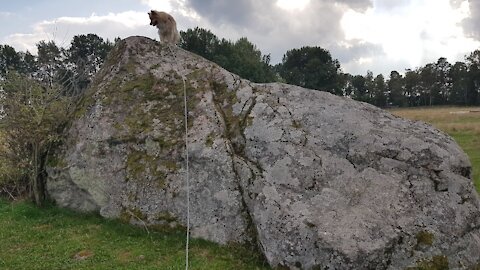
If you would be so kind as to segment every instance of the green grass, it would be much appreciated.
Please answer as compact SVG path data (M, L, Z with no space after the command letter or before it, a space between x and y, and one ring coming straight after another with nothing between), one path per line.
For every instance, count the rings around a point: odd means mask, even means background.
M114 220L106 220L98 216L81 214L51 206L40 209L27 202L17 202L11 203L0 200L0 269L156 269L184 269L185 255L185 236L183 232L147 232L141 228L134 227ZM190 269L269 269L255 253L242 247L222 246L202 240L192 239L190 243Z
M472 164L473 170L473 180L477 191L480 195L480 134L475 133L471 132L449 132L449 133L461 147L469 157Z
M473 179L477 192L480 193L480 108L464 107L433 107L431 108L417 108L399 109L391 110L392 113L399 116L410 119L423 121L429 123L453 137L454 139L469 157L472 164L473 172Z

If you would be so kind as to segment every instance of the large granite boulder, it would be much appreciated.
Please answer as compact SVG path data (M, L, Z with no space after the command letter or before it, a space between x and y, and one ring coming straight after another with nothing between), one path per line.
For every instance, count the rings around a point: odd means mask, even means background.
M169 47L143 37L132 37L119 42L88 91L68 133L68 139L49 166L48 193L59 205L83 211L98 211L106 217L167 228L186 226L186 205L183 109L183 78L188 95L191 202L191 231L194 236L223 244L233 242L255 245L273 267L282 266L292 269L394 269L438 267L467 268L480 264L480 215L479 200L471 181L471 166L465 154L449 136L424 123L408 121L370 105L322 92L279 83L255 84L241 78L200 57L176 47Z

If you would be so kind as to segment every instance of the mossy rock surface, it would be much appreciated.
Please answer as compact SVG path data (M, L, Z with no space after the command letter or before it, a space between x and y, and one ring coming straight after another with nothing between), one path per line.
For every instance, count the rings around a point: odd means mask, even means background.
M200 57L176 47L164 45L144 37L130 37L118 43L85 95L69 131L67 141L49 165L48 192L58 205L84 211L98 211L102 216L165 230L186 228L186 215L185 92L187 101L191 236L226 244L248 245L262 253L271 266L289 269L428 269L451 267L475 267L480 260L480 210L478 197L469 178L471 167L467 157L450 137L426 124L402 119L370 105L326 93L278 83L256 84L245 80Z

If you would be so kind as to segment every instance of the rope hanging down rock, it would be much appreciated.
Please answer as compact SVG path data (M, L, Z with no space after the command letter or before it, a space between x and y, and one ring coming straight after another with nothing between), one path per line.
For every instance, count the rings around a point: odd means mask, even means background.
M186 242L186 246L185 269L188 270L189 262L189 241L190 219L190 194L189 171L189 166L188 143L188 114L187 101L186 84L184 76L182 76L183 85L184 93L184 112L185 134L185 159L186 171L185 175L186 181L186 186L187 208L187 221Z
M190 190L189 175L189 171L188 138L188 111L187 102L186 79L184 75L182 75L183 86L184 102L184 114L185 136L185 169L186 167L185 175L186 189L187 219L186 234L185 257L185 270L188 270L189 266L189 246L190 224ZM167 45L170 52L174 57L177 61L177 55L169 45Z

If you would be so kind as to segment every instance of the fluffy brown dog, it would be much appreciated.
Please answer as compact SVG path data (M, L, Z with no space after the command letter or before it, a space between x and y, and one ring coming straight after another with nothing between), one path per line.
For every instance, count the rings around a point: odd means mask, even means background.
M176 44L179 42L180 38L176 25L176 22L172 16L168 13L154 10L150 10L152 11L148 13L150 20L150 25L158 27L159 38L160 36L160 41L172 44Z

